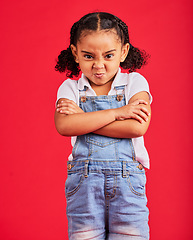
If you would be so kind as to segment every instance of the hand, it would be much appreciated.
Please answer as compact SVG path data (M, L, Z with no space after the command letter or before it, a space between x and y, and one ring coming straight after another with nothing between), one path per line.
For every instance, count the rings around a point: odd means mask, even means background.
M71 114L80 113L84 113L84 112L74 101L67 99L62 99L57 105L56 111L59 113L68 115Z
M150 115L150 114L147 109L144 105L145 105L149 104L147 102L143 100L138 100L138 99L134 101L133 102L126 105L122 107L115 109L114 108L115 114L115 119L117 120L134 119L140 122L141 124L143 121L147 122Z

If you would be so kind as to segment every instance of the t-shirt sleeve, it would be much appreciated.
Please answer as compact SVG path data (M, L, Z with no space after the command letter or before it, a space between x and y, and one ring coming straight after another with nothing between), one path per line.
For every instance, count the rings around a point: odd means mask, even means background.
M127 93L126 97L128 97L128 100L136 94L143 91L147 92L149 94L150 104L152 101L152 96L150 92L148 83L146 79L140 74L135 72L131 73L130 73L128 78ZM144 145L144 141L143 136L142 137L134 138L132 139L134 148L135 150L136 160L140 162L144 167L149 168L149 156L147 151Z
M149 89L149 85L147 81L141 74L134 72L135 73L131 73L129 77L129 83L128 96L128 100L136 94L142 91L146 91L149 95L150 103L152 103L152 96Z
M77 81L69 79L66 80L62 83L58 89L57 94L57 101L56 101L57 103L60 98L66 98L70 100L73 100L76 104L78 103L77 100L78 102L77 95Z

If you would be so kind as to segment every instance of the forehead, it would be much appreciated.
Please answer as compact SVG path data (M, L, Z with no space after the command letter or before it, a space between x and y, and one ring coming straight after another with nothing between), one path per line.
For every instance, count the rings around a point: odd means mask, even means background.
M121 45L121 41L119 37L114 29L109 29L111 30L103 30L95 31L85 30L83 31L79 40L77 43L78 46L91 47L98 48L112 46L117 46Z

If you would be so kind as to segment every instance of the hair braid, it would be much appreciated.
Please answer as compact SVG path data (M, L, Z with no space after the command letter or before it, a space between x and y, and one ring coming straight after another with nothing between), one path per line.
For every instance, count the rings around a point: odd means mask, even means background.
M129 35L128 28L126 24L120 19L117 16L116 19L118 25L122 31L123 35L123 42L124 44L129 43L130 47L129 52L124 62L121 62L120 64L123 69L128 69L130 73L131 72L135 71L136 69L140 69L141 67L147 63L147 59L149 58L149 54L148 56L145 51L141 51L141 50L131 45Z
M76 40L77 32L79 28L81 19L80 20L74 23L71 29L70 34L70 44L76 45Z
M121 37L123 37L122 42L123 40L123 44L130 43L128 29L127 25L120 19L117 17L115 17L116 21L118 25L118 26L122 32L123 36Z

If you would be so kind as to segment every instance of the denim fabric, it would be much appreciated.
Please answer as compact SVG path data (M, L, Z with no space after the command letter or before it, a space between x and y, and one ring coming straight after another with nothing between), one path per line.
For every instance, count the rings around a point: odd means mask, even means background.
M82 136L78 136L72 152L73 157L73 161L68 161L68 177L66 181L65 188L67 203L68 231L70 240L88 240L92 239L97 240L140 240L149 239L148 214L147 201L145 193L145 186L146 180L145 171L141 164L135 160L135 153L133 147L132 140L128 139L112 138L91 133ZM120 86L117 90L117 96L108 96L84 97L86 93L86 89L80 93L80 106L85 112L96 111L105 109L116 108L125 105L125 98L123 93L124 87Z

